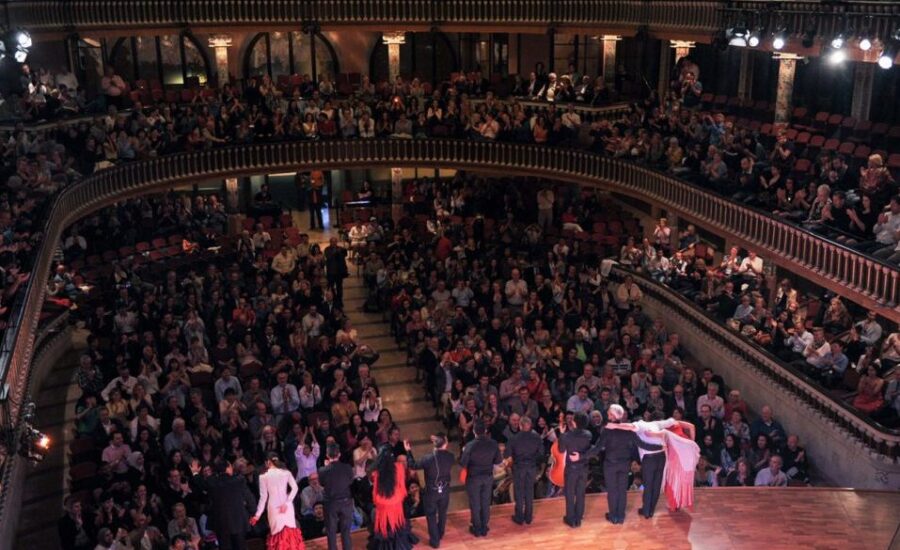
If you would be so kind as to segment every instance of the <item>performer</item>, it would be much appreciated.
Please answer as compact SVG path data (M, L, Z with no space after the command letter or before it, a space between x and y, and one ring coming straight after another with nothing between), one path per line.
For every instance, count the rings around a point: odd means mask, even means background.
M255 525L265 509L267 514L270 533L267 539L266 546L267 550L301 550L305 548L300 529L296 525L293 501L299 491L293 475L284 465L278 455L273 452L267 455L266 463L267 471L259 477L260 498L255 515L250 520L250 525Z
M232 465L220 458L213 463L213 475L206 477L199 475L202 470L199 463L196 459L192 461L190 467L192 474L191 484L195 487L197 493L205 493L209 502L206 510L209 528L215 533L221 550L246 550L245 540L249 518L256 508L256 500L242 476L233 475Z
M329 242L329 246L325 248L324 252L326 272L328 287L333 290L335 301L338 306L343 307L343 280L348 277L349 272L346 264L347 252L346 248L339 245L336 237L332 237Z
M504 454L512 460L515 506L515 511L512 517L513 522L519 525L532 523L533 512L534 489L537 467L543 456L544 449L542 437L532 430L532 419L527 416L522 416L520 420L520 430L508 440Z
M596 445L583 454L587 457L594 456L604 451L604 478L607 488L608 512L605 519L614 524L620 524L624 523L627 498L628 476L631 461L636 447L651 451L663 449L662 444L651 444L643 442L634 431L607 428L603 430ZM626 414L622 406L613 403L608 410L608 417L611 424L620 423ZM573 457L570 452L570 459L577 462L581 460L581 453Z
M671 419L650 422L638 421L631 423L610 424L609 428L635 431L642 440L649 443L659 442L661 437L665 447L662 460L658 459L660 452L652 453L639 448L642 458L642 474L645 487L643 505L640 511L641 515L648 519L647 511L649 506L649 518L653 515L659 496L659 486L664 485L669 511L674 512L684 507L692 508L693 498L693 478L700 451L694 440L695 427L690 423ZM648 494L651 488L649 481L650 477L654 478L655 490L652 496L652 501L648 503ZM650 468L654 470L652 474L647 474ZM660 463L664 466L660 471Z
M412 448L408 441L403 442L407 453L407 466L414 470L423 470L425 475L424 509L429 533L429 543L432 548L438 548L445 532L450 495L451 470L455 462L453 455L447 450L448 442L445 433L438 433L430 437L435 449L420 460L415 460L412 454Z
M308 199L308 203L310 210L310 230L320 229L324 229L322 213L322 209L324 202L322 191L324 184L324 178L321 172L312 174Z
M498 443L487 436L487 430L483 421L479 419L474 422L473 430L476 437L464 447L460 461L461 466L467 470L466 487L469 502L471 517L470 533L477 537L482 537L487 535L489 528L490 509L493 483L493 466L500 463L502 459Z
M418 538L412 534L404 512L404 501L407 495L406 482L406 470L404 464L397 462L390 445L382 445L373 465L373 500L375 505L373 530L369 540L369 549L374 550L408 550L418 543Z
M326 518L326 527L329 550L337 550L337 532L340 530L343 550L350 550L352 546L350 531L353 518L354 506L351 490L351 486L354 480L353 468L349 465L340 461L340 448L334 444L329 444L326 450L325 466L318 471L319 479L324 488L324 503Z
M577 459L579 455L587 452L591 449L592 435L586 428L588 424L588 416L582 412L578 412L573 418L574 426L561 435L558 441L560 451L566 455L566 462L564 472L564 485L563 490L566 503L566 514L563 519L564 523L574 528L580 527L584 514L585 502L585 495L588 473L588 463Z

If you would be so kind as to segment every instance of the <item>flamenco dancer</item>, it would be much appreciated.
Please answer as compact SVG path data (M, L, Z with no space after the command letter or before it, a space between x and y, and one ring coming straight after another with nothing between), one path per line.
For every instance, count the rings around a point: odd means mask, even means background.
M643 502L639 512L646 520L653 516L660 494L660 489L664 486L669 512L675 512L682 508L693 508L693 477L699 455L699 448L694 441L694 425L671 418L651 421L636 421L632 423L610 423L607 428L634 431L642 441L649 443L663 444L664 449L659 451L649 451L639 448L642 475L644 483Z
M409 524L404 512L404 500L407 495L406 480L406 468L404 464L397 461L389 445L383 445L373 464L373 498L375 507L374 516L374 527L368 544L369 550L408 550L418 543L418 538L411 533Z
M266 462L267 471L259 477L260 496L256 512L250 521L251 525L255 525L265 509L267 515L270 533L267 539L266 550L305 550L301 531L296 525L293 501L298 492L298 487L291 472L286 467L276 453L269 453Z

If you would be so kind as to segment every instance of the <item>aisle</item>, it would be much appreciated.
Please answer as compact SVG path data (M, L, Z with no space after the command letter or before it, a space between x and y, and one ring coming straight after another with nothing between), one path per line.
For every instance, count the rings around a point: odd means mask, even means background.
M430 436L439 431L445 431L443 424L436 418L433 403L425 396L423 386L415 381L415 368L406 364L406 351L398 347L395 340L390 334L390 324L382 320L382 313L363 313L362 307L366 297L366 290L362 279L353 267L349 278L345 281L344 292L345 310L359 334L360 341L372 347L382 355L372 370L382 395L383 407L390 411L394 420L400 428L402 437L412 443L414 456L421 457L432 449ZM455 510L467 508L463 487L458 483L458 467L454 467L450 509ZM451 441L450 451L456 453L459 446Z

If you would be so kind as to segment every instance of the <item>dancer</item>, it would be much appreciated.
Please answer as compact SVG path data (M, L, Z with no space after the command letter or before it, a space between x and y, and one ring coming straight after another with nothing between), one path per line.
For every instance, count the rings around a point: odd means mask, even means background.
M498 443L487 435L487 427L481 419L477 419L474 423L473 430L476 437L465 446L460 459L460 464L467 472L465 484L469 502L471 517L470 533L477 537L486 536L489 529L490 508L493 485L493 466L502 462L502 457Z
M427 522L429 537L429 543L432 548L438 548L445 532L450 495L451 470L455 462L453 455L447 450L448 444L447 437L443 432L430 436L435 450L416 461L412 455L412 447L408 441L404 441L404 446L407 452L407 462L411 470L424 470L425 477L424 510Z
M584 514L585 502L585 495L588 473L588 465L586 460L582 462L578 460L579 453L586 453L591 449L592 433L586 429L588 422L588 416L579 411L573 418L574 426L561 435L558 441L558 447L560 452L566 455L563 487L566 505L566 514L562 520L570 527L576 528L580 526Z
M520 421L520 431L512 436L507 443L506 456L512 459L512 463L514 483L515 511L512 518L513 522L519 525L532 523L533 513L534 488L538 463L543 459L543 441L540 436L532 430L532 421L530 417L524 415Z
M645 487L643 505L640 511L641 515L646 518L652 517L659 495L659 484L663 484L669 511L674 512L682 508L692 509L693 501L693 478L700 451L694 440L695 427L690 423L669 418L650 422L638 421L631 423L621 423L608 425L609 429L615 429L635 431L641 439L648 442L661 441L664 445L663 459L659 460L659 454L640 449L642 456L642 472ZM664 466L661 472L656 470L660 465ZM648 466L652 471L648 475Z
M627 498L628 476L631 461L634 454L635 447L650 451L661 450L663 445L650 444L641 440L633 430L623 430L615 429L614 425L621 422L625 415L624 408L617 404L609 406L608 413L609 423L601 434L597 444L582 454L569 452L569 459L574 463L580 462L581 457L588 458L604 452L603 472L607 490L608 512L606 516L607 521L614 524L620 524L624 523Z
M268 453L266 461L267 472L259 476L260 496L256 513L250 521L251 525L255 525L265 509L267 515L270 533L267 539L266 550L304 550L304 544L301 531L296 525L293 501L298 492L298 487L291 472L284 465L277 453Z
M354 480L352 466L340 461L340 448L334 444L328 444L326 451L325 467L318 469L319 481L324 486L327 537L329 550L337 550L337 533L340 532L343 550L351 550L352 542L350 534L354 508L351 486Z
M404 501L407 495L406 478L406 469L404 463L397 462L390 445L382 445L373 465L374 526L369 542L369 550L408 550L418 543L418 538L411 533L409 523L404 514Z

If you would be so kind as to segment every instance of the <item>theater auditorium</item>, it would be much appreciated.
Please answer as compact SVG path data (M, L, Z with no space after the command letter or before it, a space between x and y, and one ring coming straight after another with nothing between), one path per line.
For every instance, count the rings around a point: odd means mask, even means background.
M0 550L351 550L572 548L689 549L900 549L900 3L894 0L3 0L0 20Z

